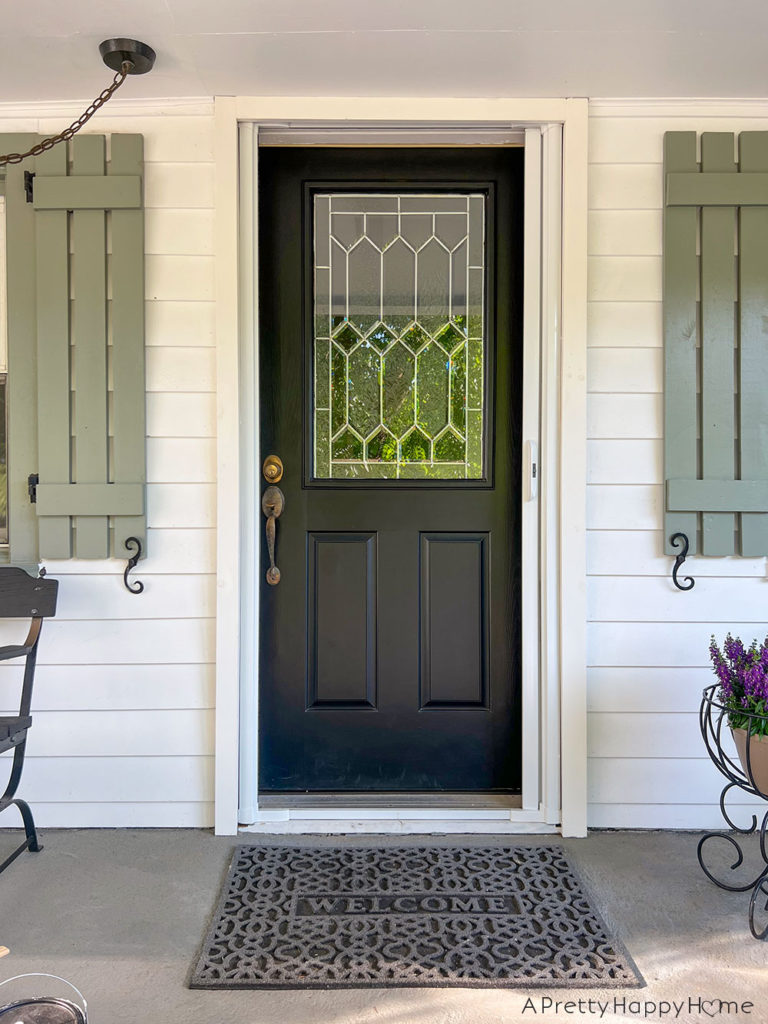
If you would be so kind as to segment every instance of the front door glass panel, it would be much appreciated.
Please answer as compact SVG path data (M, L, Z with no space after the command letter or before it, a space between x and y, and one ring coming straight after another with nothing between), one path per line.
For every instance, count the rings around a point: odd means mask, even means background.
M413 480L425 479L476 480L485 478L485 436L487 348L485 315L486 201L485 193L383 193L317 192L313 197L313 249L314 295L312 388L313 412L312 462L314 479Z

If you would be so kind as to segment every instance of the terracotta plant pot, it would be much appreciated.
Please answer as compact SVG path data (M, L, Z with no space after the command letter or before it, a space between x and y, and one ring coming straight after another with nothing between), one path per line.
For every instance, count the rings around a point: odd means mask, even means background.
M749 739L749 753L752 776L755 785L760 794L768 799L768 736L752 735ZM749 770L747 764L747 749L748 735L747 730L739 728L732 728L731 730L742 767L749 780Z

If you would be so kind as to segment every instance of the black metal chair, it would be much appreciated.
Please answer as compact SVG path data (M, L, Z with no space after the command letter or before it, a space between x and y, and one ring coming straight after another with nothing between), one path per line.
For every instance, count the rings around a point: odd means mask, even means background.
M22 645L0 646L0 662L25 657L25 663L20 705L18 715L7 717L0 716L0 753L14 749L10 779L7 787L0 799L0 813L14 803L21 813L25 830L25 841L0 864L0 874L24 851L38 852L42 848L39 843L32 813L27 803L15 796L22 774L27 736L32 723L30 712L38 645L43 619L55 615L59 581L32 577L19 567L3 566L0 570L0 618L32 617L27 637Z

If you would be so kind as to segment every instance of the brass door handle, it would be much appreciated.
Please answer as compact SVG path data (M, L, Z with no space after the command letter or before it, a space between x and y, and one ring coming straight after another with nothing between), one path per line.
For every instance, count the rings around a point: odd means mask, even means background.
M266 576L269 585L277 585L280 581L281 574L275 563L276 521L284 511L285 501L283 493L276 485L270 485L265 491L262 498L262 511L267 518L266 527L266 534L270 563Z

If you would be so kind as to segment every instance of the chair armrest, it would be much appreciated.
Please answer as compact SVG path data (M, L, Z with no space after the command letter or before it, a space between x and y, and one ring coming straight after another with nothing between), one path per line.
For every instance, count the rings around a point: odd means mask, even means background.
M0 661L4 661L23 656L27 656L32 651L32 646L20 645L10 645L0 647Z
M15 658L29 655L34 649L38 641L42 625L42 618L34 617L31 622L27 637L23 645L12 645L0 646L0 661L9 660Z

